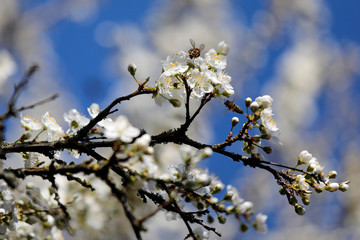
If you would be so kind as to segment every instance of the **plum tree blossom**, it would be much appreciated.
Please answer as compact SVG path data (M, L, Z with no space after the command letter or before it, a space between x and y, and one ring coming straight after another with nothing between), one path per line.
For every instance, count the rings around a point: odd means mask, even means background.
M64 117L65 121L69 123L71 129L75 132L88 124L90 120L87 118L83 116L75 109L71 109L68 113L64 113Z
M108 138L118 138L125 142L130 142L136 137L140 134L140 130L134 127L129 123L128 119L124 116L118 116L113 122L109 122L108 124L103 127L105 128L104 135Z

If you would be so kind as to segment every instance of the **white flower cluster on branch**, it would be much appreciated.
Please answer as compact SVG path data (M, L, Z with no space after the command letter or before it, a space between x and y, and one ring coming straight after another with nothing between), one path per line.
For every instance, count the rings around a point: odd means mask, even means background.
M123 214L128 220L137 239L141 239L147 221L160 211L165 211L168 220L181 219L189 232L184 234L184 238L207 239L211 232L221 237L220 232L212 225L216 218L219 224L225 224L227 219L232 216L238 221L241 231L246 232L251 226L258 232L263 233L267 232L266 215L259 213L255 214L254 204L241 197L237 189L231 185L226 186L216 175L199 166L199 162L215 153L223 155L236 162L242 162L243 165L261 169L272 174L280 188L280 193L286 196L288 201L299 215L305 214L305 208L297 202L297 197L301 198L304 205L308 205L312 187L317 192L324 190L332 192L337 190L346 191L349 187L349 180L339 183L331 182L337 175L336 171L331 171L326 177L318 160L306 151L301 152L295 167L287 166L265 160L265 154L271 154L272 147L264 145L268 140L279 144L279 130L273 118L272 108L273 98L268 95L257 97L254 102L249 98L245 99L244 110L233 102L225 101L224 106L236 114L229 125L230 130L224 142L212 145L193 140L187 136L189 127L202 110L214 97L221 101L233 95L234 90L230 83L231 78L226 71L226 56L230 49L225 42L220 42L217 49L211 49L202 57L203 44L197 48L191 39L192 49L168 56L162 63L162 73L156 81L153 87L147 85L150 78L140 82L136 77L137 67L131 63L127 69L138 85L137 89L128 95L117 98L102 110L95 102L87 109L90 117L80 114L78 110L72 109L63 116L68 125L68 131L64 130L48 112L44 113L40 121L28 116L20 116L20 121L24 131L16 142L7 142L1 131L0 157L5 165L7 153L20 153L24 160L24 167L16 169L8 168L3 165L0 174L0 234L8 234L9 231L29 227L29 234L18 236L27 238L53 236L61 230L67 230L71 235L78 226L70 221L72 216L79 213L68 211L69 207L82 201L73 196L67 196L67 201L61 201L62 195L55 176L63 176L70 182L76 183L86 200L86 192L95 191L93 177L105 184L111 193L121 204ZM116 112L115 106L123 101L128 100L143 94L151 94L157 103L168 101L175 107L184 106L185 116L182 124L176 128L154 135L134 127L124 115L110 116ZM169 143L181 145L179 152L182 162L162 170L154 146ZM56 96L32 105L16 108L16 101L23 87L17 87L13 96L8 104L8 111L0 116L0 126L4 126L3 122L12 116L17 116L21 111L53 99ZM40 189L29 183L24 191L20 190L19 182L30 176L37 176L50 182L49 193L47 197L42 196ZM82 154L86 159L68 162L61 157L66 149L76 159ZM30 68L18 86L25 86L37 68ZM236 142L243 142L242 152L231 152L227 149ZM190 112L190 99L200 100L194 113ZM140 206L150 209L140 216L133 213ZM110 149L109 156L99 152L100 147ZM241 126L239 116L245 112L245 121ZM18 191L17 200L9 191ZM307 165L305 170L297 167Z

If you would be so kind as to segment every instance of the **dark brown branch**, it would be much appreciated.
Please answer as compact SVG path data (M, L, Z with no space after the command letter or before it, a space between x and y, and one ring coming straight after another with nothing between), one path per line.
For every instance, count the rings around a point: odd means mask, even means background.
M126 96L120 97L116 99L109 105L103 110L85 126L77 132L77 133L73 138L72 136L71 141L79 141L85 138L92 128L99 122L105 118L110 114L113 107L118 104L122 102L122 101L129 100L134 97L139 95L146 94L151 94L155 91L154 90L149 88L146 88L146 85L144 85L140 84L137 90L130 94Z
M248 120L244 125L240 132L235 136L231 138L226 140L225 142L217 144L213 146L215 148L222 149L228 146L229 146L233 145L231 144L237 141L242 140L245 133L248 129L249 126L251 122L251 120Z
M190 119L186 118L186 120L184 124L182 124L178 131L184 134L186 133L189 127L193 121L197 116L200 112L203 107L212 99L212 95L208 94L206 94L201 100L201 102L198 108ZM187 109L187 113L188 115L188 111Z
M146 230L142 227L141 222L137 221L133 214L131 212L128 205L127 201L127 197L125 193L116 187L114 183L112 183L108 178L104 178L106 179L103 179L108 186L109 186L112 192L117 198L121 203L123 207L123 209L132 227L137 239L140 240L142 239L140 232Z

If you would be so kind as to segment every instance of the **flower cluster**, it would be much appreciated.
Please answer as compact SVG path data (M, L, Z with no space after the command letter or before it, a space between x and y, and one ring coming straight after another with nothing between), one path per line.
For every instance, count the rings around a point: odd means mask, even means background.
M156 102L161 105L164 100L170 102L173 106L178 107L185 101L187 94L190 94L190 98L201 99L207 94L212 94L221 100L231 96L235 93L230 83L232 78L225 72L226 64L226 55L229 49L227 45L223 42L220 42L217 50L211 48L205 55L203 59L201 56L193 58L187 52L181 51L176 54L168 56L167 59L162 62L162 68L163 72L156 82L156 86L158 90L158 94L156 98Z
M293 180L292 184L288 186L290 193L295 194L301 198L304 205L310 205L310 197L313 192L309 190L311 186L318 193L326 190L330 192L334 192L338 190L345 192L349 187L349 181L339 183L335 182L331 182L330 179L335 179L337 175L337 172L333 170L329 172L326 177L323 171L324 167L320 165L319 161L309 153L306 149L299 154L298 159L297 167L301 165L305 165L306 167L305 173L296 175L292 175ZM295 208L296 213L300 215L305 214L305 210L297 201L293 194L290 202ZM284 194L284 188L280 188L280 193Z
M245 201L240 195L236 188L231 185L226 185L226 192L220 200L216 195L224 190L225 186L217 177L208 173L208 171L196 166L199 161L210 156L212 153L211 149L207 148L195 151L194 149L187 147L182 147L181 150L184 163L177 165L173 165L169 166L168 172L161 175L160 179L173 185L184 186L184 190L185 200L191 203L194 207L200 211L210 208L214 210L217 215L218 222L223 225L226 221L226 219L222 214L235 216L238 220L242 217L244 221L241 221L241 229L245 232L248 228L247 224L254 213L253 203L249 201ZM265 233L267 231L266 222L266 216L262 214L258 214L255 220L252 224L255 230L261 233ZM208 219L209 223L215 220L209 214ZM174 192L181 191L178 189L173 189ZM262 218L258 216L264 216Z
M245 141L243 141L244 147L243 152L259 159L265 159L262 155L257 152L260 147L265 153L269 154L272 152L272 148L268 146L262 147L261 144L261 140L270 140L271 142L281 144L281 143L278 137L279 135L279 130L275 122L272 117L273 116L272 109L272 105L273 101L272 96L267 95L257 97L254 102L250 97L245 99L245 104L247 108L247 112L246 116L250 122L246 129L250 130L254 128L258 128L261 134L261 135L256 134L251 137L248 131L244 132ZM233 120L232 126L233 125L239 121L237 119ZM252 112L250 114L249 108Z
M349 187L349 180L341 183L331 182L330 179L335 179L337 176L337 172L333 170L329 172L326 177L323 171L324 167L320 165L317 159L310 154L306 149L299 154L298 159L298 166L303 165L307 166L306 173L302 175L298 175L299 181L297 182L303 181L302 187L299 189L307 191L309 183L318 193L325 189L326 190L332 192L339 190L342 191L346 191Z
M90 122L90 119L82 115L75 109L71 109L68 113L64 113L64 119L69 125L69 130L65 132L61 126L57 122L54 118L50 116L49 112L47 112L42 116L41 123L30 116L22 116L20 119L21 125L26 130L18 141L24 142L30 139L35 131L40 131L31 141L36 142L41 133L46 132L48 141L51 142L62 140L70 137ZM93 132L104 136L109 139L118 139L126 143L130 142L140 134L140 130L132 126L125 116L119 116L114 120L108 117L97 123L97 128L93 129ZM26 168L33 167L39 158L39 153L23 153ZM100 113L99 104L94 103L88 108L88 112L91 117L94 118ZM77 150L71 149L70 153L73 157L78 158L79 154ZM60 152L58 151L54 153L56 157L60 157Z

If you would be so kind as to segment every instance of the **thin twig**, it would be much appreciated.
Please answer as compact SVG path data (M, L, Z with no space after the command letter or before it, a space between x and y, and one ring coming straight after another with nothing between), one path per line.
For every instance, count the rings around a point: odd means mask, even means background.
M50 102L54 100L61 95L58 94L55 94L51 96L38 102L32 104L27 106L23 106L17 109L16 108L16 113L21 111L33 108L39 105L40 105Z

